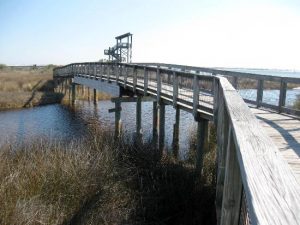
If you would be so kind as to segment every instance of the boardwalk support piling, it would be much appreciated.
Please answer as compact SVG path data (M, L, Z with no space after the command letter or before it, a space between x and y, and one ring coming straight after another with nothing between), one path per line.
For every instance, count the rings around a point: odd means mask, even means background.
M72 83L72 104L74 104L76 99L76 84L74 83Z
M164 148L165 131L165 104L161 102L160 101L159 108L159 151L162 152Z
M95 89L93 89L93 101L96 106L98 100L97 97L97 90Z
M91 88L87 87L88 101L90 101L90 89Z
M158 105L156 101L154 101L153 104L153 132L152 130L153 136L153 143L156 149L157 145L158 133L157 127L158 123Z
M115 138L119 138L120 137L121 129L121 112L122 108L121 107L121 103L120 101L116 101L115 104Z
M136 107L136 130L137 140L140 144L142 138L141 127L141 122L142 110L141 97L138 96L137 98Z
M175 122L173 126L173 150L174 158L176 159L178 158L179 142L179 129L180 115L180 111L179 107L176 107L175 110L176 110L175 115Z
M208 133L207 135L208 127L208 120L207 120L200 118L197 125L197 144L196 151L197 155L196 162L196 170L198 174L199 172L199 176L201 176L202 169L203 165L203 155L205 148L205 139L207 139Z

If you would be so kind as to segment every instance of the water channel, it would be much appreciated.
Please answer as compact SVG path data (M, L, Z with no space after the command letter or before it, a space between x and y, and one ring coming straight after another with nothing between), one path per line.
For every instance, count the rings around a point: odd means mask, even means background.
M13 110L0 112L0 147L8 141L15 144L19 144L43 138L50 140L69 141L73 139L78 139L82 137L86 134L90 124L95 124L100 127L106 129L114 129L114 114L107 111L115 106L111 101L98 101L98 105L94 105L93 102L76 100L75 108L58 104L38 107L27 109ZM179 145L180 147L179 154L181 158L185 158L189 145L189 141L190 135L196 130L196 122L191 114L181 110L180 115L180 126ZM122 111L121 115L122 125L122 130L129 136L133 135L135 131L136 117L135 118L136 103L122 103ZM152 136L152 118L153 102L142 102L142 132L144 141L150 140ZM175 109L171 106L166 106L165 142L166 148L170 149L172 145L173 129L173 125L175 121Z

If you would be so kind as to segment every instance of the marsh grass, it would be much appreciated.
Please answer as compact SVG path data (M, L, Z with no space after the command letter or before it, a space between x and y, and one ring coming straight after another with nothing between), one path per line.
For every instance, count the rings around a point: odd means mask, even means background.
M15 69L17 68L7 67L7 66L0 68L0 109L19 108L24 107L28 107L46 104L57 103L61 101L62 97L62 93L54 93L54 83L52 80L52 70L54 66L51 65L41 68Z
M86 137L80 140L73 140L68 143L39 141L21 146L16 146L9 144L2 148L0 154L0 224L211 224L215 224L214 207L214 182L211 178L200 181L195 173L193 163L175 160L166 155L162 155L149 143L137 145L129 142L127 137L122 137L118 142L114 139L111 133L93 128ZM204 164L211 168L214 161L211 153L207 152ZM213 173L205 176L214 177Z

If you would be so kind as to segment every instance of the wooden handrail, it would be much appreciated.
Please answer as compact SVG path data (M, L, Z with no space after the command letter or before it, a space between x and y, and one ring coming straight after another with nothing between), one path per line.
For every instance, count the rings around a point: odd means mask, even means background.
M239 185L241 179L246 197L251 224L270 224L274 225L285 224L300 224L300 189L295 177L286 163L281 156L277 148L271 139L261 127L258 121L252 113L241 97L226 78L219 77L218 81L218 96L222 98L217 100L224 103L219 109L220 111L223 106L224 113L217 112L220 117L217 119L223 122L218 124L218 146L222 148L220 151L225 155L226 163L220 163L226 165L225 173L225 180L218 180L218 185L224 185L224 193L228 196L223 196L222 209L221 208L222 215L221 224L237 224L236 222L239 212L234 209L240 205L241 195L241 188ZM223 123L228 123L228 127L222 130Z

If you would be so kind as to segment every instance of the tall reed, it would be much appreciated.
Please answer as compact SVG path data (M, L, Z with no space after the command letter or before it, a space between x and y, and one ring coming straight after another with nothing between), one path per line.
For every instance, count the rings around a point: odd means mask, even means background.
M142 144L130 143L125 136L116 141L110 132L102 131L98 129L92 129L82 140L72 140L67 144L58 141L52 142L41 140L18 147L11 142L0 150L0 224L211 224L215 224L214 207L214 188L210 177L200 182L191 163L175 160L170 157L159 152L149 143ZM206 177L215 175L204 172ZM209 165L205 161L205 166Z

